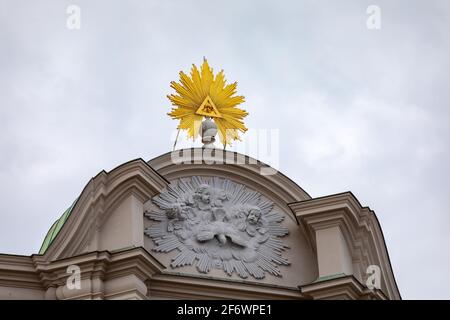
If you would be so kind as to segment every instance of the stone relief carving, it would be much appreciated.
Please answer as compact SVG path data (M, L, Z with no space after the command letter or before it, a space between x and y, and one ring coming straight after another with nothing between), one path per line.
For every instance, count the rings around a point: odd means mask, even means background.
M146 217L157 222L144 230L145 234L153 240L155 244L154 250L158 252L169 252L178 249L179 253L171 260L171 267L175 268L187 265L195 265L198 271L202 273L207 273L213 268L223 269L230 276L235 272L242 278L246 278L250 275L257 279L265 278L265 271L277 276L281 276L278 265L289 265L288 260L281 256L286 247L281 238L288 234L288 229L280 225L284 218L281 214L273 210L274 204L270 201L262 197L260 193L250 190L244 186L223 178L194 176L189 178L182 178L171 183L166 191L153 198L153 202L161 210L144 213Z

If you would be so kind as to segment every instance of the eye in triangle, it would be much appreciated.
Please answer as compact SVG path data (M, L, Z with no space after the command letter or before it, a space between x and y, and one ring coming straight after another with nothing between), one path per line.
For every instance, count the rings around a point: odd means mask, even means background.
M222 118L222 116L217 108L211 98L210 98L208 94L200 106L196 111L195 114L210 117L215 117Z

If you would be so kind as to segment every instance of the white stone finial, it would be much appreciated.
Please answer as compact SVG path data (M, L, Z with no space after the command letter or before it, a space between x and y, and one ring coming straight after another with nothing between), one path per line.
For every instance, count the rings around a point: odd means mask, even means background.
M201 131L203 147L214 147L215 137L217 133L217 127L215 123L208 117L206 117L206 118L202 123Z

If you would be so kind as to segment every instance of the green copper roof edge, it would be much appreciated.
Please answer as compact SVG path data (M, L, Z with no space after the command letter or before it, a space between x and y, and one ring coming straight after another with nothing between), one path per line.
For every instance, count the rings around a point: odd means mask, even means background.
M39 254L44 254L48 248L59 233L62 228L70 215L75 204L77 200L78 199L76 199L69 208L65 210L61 217L54 222L51 227L47 233L39 250Z
M48 230L43 242L42 242L41 246L39 250L39 254L43 254L41 253L46 251L45 250L44 247L48 247L48 242L50 241L51 235L53 232L56 226L59 219L54 222L49 230Z

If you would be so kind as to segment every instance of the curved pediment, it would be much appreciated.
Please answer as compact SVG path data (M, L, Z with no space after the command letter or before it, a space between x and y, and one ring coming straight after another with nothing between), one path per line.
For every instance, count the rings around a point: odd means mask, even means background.
M181 292L201 283L204 289L198 296L207 296L214 286L218 298L224 282L262 289L281 290L280 296L319 298L329 297L342 298L366 297L400 299L379 224L373 211L364 207L349 193L312 199L303 189L281 173L255 159L229 151L202 148L178 150L160 156L147 162L139 159L128 162L108 172L103 171L90 180L73 206L53 230L42 255L35 256L34 261L42 275L43 287L60 285L54 281L66 275L48 271L46 265L54 264L60 268L75 257L104 252L111 253L111 262L100 262L104 274L122 275L122 264L114 260L123 253L132 252L139 256L148 256L148 260L135 258L137 266L131 265L127 272L138 272L139 297L150 297L148 292L157 292L159 296L190 296ZM380 290L376 291L366 288L367 270L381 271ZM172 284L178 281L184 285L183 289ZM146 266L146 260L151 261L151 267ZM92 265L86 262L86 268L91 269Z

